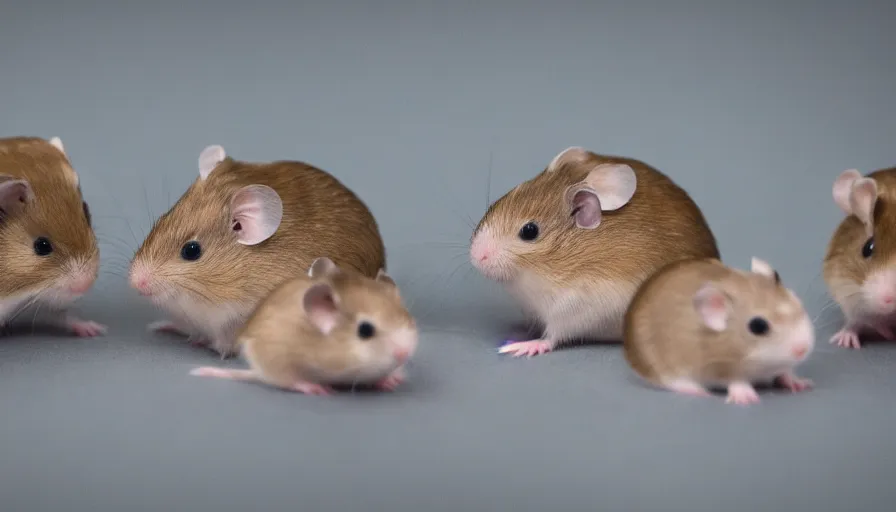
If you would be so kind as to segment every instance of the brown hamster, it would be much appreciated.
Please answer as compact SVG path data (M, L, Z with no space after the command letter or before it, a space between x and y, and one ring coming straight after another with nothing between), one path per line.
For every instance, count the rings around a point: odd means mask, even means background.
M404 366L417 349L418 333L414 319L402 303L398 288L383 270L373 280L349 269L341 269L330 259L323 257L314 261L307 275L285 281L261 302L245 324L238 337L238 343L251 370L235 370L203 366L192 371L193 375L260 382L276 387L308 394L330 394L337 385L373 384L379 389L391 391L405 380Z
M625 359L638 375L653 385L686 394L708 396L707 387L727 387L727 401L742 404L756 403L760 400L753 386L756 382L769 381L793 391L802 391L811 387L813 382L795 376L793 369L811 354L815 342L813 325L799 298L781 283L779 274L765 261L753 257L750 272L733 269L714 259L682 260L669 265L649 278L634 297L625 317L623 349Z
M894 340L893 325L896 314L896 167L876 171L864 176L856 169L846 170L839 175L833 184L833 199L846 215L835 231L827 247L823 265L823 276L830 294L840 307L845 317L845 326L829 340L842 347L860 348L860 335L877 333L886 340Z
M572 147L562 152L537 176L517 186L490 206L471 236L470 261L485 277L501 283L543 329L542 339L506 343L499 351L517 356L541 354L554 349L558 344L572 340L620 341L624 313L633 295L644 280L664 265L680 259L700 257L720 258L715 238L698 207L684 190L659 171L635 159L595 154L580 147Z
M58 137L47 140L35 137L0 138L0 326L13 321L25 309L34 307L36 312L49 312L49 323L67 330L79 336L95 336L105 332L105 326L75 317L69 310L72 304L92 288L98 276L99 250L92 224L89 208L82 195L78 175L72 166Z
M386 267L384 245L375 219L364 203L350 190L330 174L302 162L288 161L257 163L239 161L229 157L221 146L213 145L204 149L199 156L199 177L168 212L160 217L135 255L130 268L130 285L171 315L171 321L155 322L149 326L151 330L172 332L188 336L196 343L210 346L225 358L234 354L236 332L260 300L282 281L304 273L317 255L325 255L341 266L372 277Z

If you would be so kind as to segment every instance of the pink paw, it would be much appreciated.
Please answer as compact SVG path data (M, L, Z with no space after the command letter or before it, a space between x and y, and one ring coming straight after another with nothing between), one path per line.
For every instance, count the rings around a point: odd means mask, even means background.
M726 399L726 403L732 403L740 405L747 405L761 402L758 394L751 384L733 383L728 388L728 395Z
M76 335L80 337L93 337L101 335L105 333L107 328L103 325L92 321L87 321L76 320L68 322L67 327Z
M329 387L309 382L299 381L290 388L294 391L310 395L325 396L333 393L333 389Z
M677 381L670 384L667 388L674 392L692 396L703 397L711 396L709 392L705 388L694 382L690 381Z
M511 341L504 345L499 349L499 353L506 354L510 354L514 357L541 355L553 350L554 343L544 340L531 340L533 341L517 342Z
M843 329L835 334L830 340L829 342L845 348L859 349L860 347L859 335L855 330Z
M800 392L808 390L812 388L814 384L811 380L797 377L788 374L780 376L776 379L776 384L792 392Z
M395 372L376 383L376 388L386 391L393 391L399 387L405 380L405 376L399 372Z

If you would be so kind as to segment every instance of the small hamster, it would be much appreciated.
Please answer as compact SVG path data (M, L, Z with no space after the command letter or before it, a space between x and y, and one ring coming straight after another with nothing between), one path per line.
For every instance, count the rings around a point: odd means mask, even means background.
M831 296L841 308L845 318L845 326L831 337L830 342L846 348L860 348L860 335L877 333L886 340L894 340L893 324L896 313L896 167L876 170L865 176L855 169L844 170L836 179L833 186L833 200L846 215L835 231L827 247L823 265L823 276Z
M245 324L238 337L238 344L251 369L237 370L212 367L202 367L192 370L193 375L248 381L256 381L280 388L308 394L330 394L337 385L372 384L380 389L392 391L405 380L404 366L417 349L418 333L414 319L403 305L399 291L393 280L381 269L374 280L349 269L340 269L330 258L320 257L313 262L307 274L285 281L261 302Z
M95 336L105 333L106 327L98 323L80 319L69 312L72 304L90 290L97 279L99 266L99 251L88 206L82 194L78 175L70 163L61 140L57 136L50 139L23 136L0 138L0 325L5 326L28 308L35 307L35 313L46 311L50 325L63 328L78 336Z
M189 336L194 344L209 346L224 358L235 355L235 334L258 302L283 280L304 273L317 255L325 255L342 267L355 270L372 278L386 266L384 245L375 219L364 203L350 190L333 176L308 164L296 161L257 163L240 161L227 156L223 147L214 144L205 148L199 155L199 176L172 208L158 219L132 260L129 278L131 286L169 314L172 319L151 323L148 329Z
M625 359L638 375L655 386L686 394L708 396L707 387L726 387L728 403L746 404L759 402L753 383L769 381L795 392L810 389L812 381L795 376L793 368L810 356L815 344L813 325L799 298L781 283L780 275L765 261L753 257L750 272L734 269L715 259L680 260L665 267L648 279L636 294L625 316L623 350Z
M558 154L540 174L518 186L490 205L471 237L470 258L473 265L487 278L501 283L543 331L541 339L506 343L499 351L516 357L537 355L553 350L559 343L576 340L621 342L623 317L630 300L642 282L662 266L679 259L699 257L720 257L715 238L700 210L686 192L666 176L643 162L630 158L600 155L579 147L571 147Z

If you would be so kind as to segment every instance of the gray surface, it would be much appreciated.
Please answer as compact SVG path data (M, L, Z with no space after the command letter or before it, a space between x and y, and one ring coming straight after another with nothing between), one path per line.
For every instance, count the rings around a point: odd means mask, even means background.
M79 171L103 242L104 275L80 309L110 327L109 337L91 340L21 335L0 341L0 501L5 511L444 510L892 510L896 466L893 344L846 352L824 344L840 318L833 311L818 318L820 348L803 370L819 387L803 396L764 394L762 405L745 409L648 390L631 378L616 347L583 347L527 361L500 358L493 349L518 316L508 298L473 272L464 255L471 227L484 210L491 157L491 199L538 171L559 151L572 144L641 158L664 170L689 190L705 211L728 263L744 268L754 253L771 261L817 315L827 301L819 264L828 235L841 216L830 198L830 183L842 169L892 166L896 133L894 7L883 2L634 2L485 2L309 2L289 8L258 1L176 8L147 1L134 6L31 1L4 5L0 17L0 128L3 134L60 135ZM190 367L216 362L214 355L143 331L157 313L127 289L122 270L138 239L195 177L198 152L212 142L243 159L299 158L328 169L360 193L380 220L392 269L426 331L407 386L392 395L363 394L318 398L187 376Z

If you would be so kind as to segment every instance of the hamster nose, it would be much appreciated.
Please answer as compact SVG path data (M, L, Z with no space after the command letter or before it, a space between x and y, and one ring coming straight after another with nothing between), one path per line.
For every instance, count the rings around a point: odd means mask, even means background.
M131 275L130 283L132 287L138 291L141 295L146 296L151 295L151 291L150 284L148 277L142 274L136 273Z
M93 279L87 277L83 277L74 281L70 284L69 289L72 293L78 294L82 294L88 291L91 287L93 283Z
M881 302L885 305L892 305L896 300L893 295L887 295L881 296Z
M801 343L794 346L791 351L794 357L801 358L805 356L809 351L810 347L808 343Z
M398 347L393 350L393 356L397 361L401 363L405 362L409 358L410 352L408 349L402 347Z

